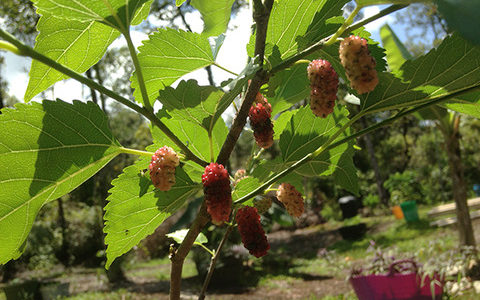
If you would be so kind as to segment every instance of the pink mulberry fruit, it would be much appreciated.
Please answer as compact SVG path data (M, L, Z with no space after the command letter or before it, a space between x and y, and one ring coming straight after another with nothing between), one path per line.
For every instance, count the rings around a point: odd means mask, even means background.
M378 83L377 73L375 68L376 62L374 58L370 54L366 40L360 37L351 35L353 36L346 38L340 43L339 52L341 63L345 69L347 77L351 83L351 87L361 94L373 91Z
M311 62L307 68L307 72L310 83L311 90L310 101L310 107L313 113L318 117L327 117L334 109L339 80L338 79L338 75L335 71L330 63L326 60L318 59Z
M212 221L216 226L223 224L223 222L228 221L231 210L232 201L229 174L222 164L212 163L205 168L205 172L202 176L202 180L208 213L211 215Z
M244 247L250 251L248 252L258 258L264 256L270 248L267 238L263 229L260 222L260 216L258 213L256 208L247 206L242 208L238 210L237 215L238 230L241 236Z
M175 169L179 164L179 158L175 151L169 147L165 146L158 149L154 154L149 165L150 176L153 184L155 187L162 191L168 191L175 183Z
M297 217L301 216L304 211L304 202L301 193L297 191L293 185L286 183L282 183L279 187L276 194L278 200L284 204L286 208L288 213L292 216Z

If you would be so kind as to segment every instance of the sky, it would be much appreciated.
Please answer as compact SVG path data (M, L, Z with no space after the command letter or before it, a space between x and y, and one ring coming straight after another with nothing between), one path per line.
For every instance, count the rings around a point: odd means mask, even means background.
M217 58L217 63L239 74L246 64L247 60L246 46L249 40L252 21L251 15L248 6L240 10L231 20L229 24L229 29L226 34L226 38ZM28 72L31 63L31 59L3 52L2 54L6 59L6 65L3 66L2 76L8 80L9 86L9 94L13 94L18 99L22 100L28 83ZM79 83L71 79L59 82L55 84L53 93L46 95L51 99L59 98L65 101L71 101L75 99L83 99L89 96L89 91ZM371 32L373 40L380 41L379 28L386 23L392 24L394 20L394 16L390 15L370 23L366 26L367 30ZM203 24L199 11L193 11L185 15L187 21L194 32L202 32ZM187 79L196 79L200 85L207 85L208 82L205 70L201 69L189 74L183 77L173 85L174 87L180 80ZM226 72L213 66L212 71L215 82L219 83L233 76ZM134 44L138 47L142 41L147 39L148 37L145 33L133 30L132 37ZM379 12L382 7L376 6L372 6L362 9L365 18L369 17ZM115 41L110 47L120 47L126 45L125 40L121 38ZM153 19L149 19L151 23L159 27L163 27L165 25ZM178 27L182 28L183 24L178 23ZM42 100L38 96L33 100Z

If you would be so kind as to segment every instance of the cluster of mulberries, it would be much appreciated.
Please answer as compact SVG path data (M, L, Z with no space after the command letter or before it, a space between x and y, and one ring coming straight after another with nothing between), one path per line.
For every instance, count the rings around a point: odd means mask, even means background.
M251 126L254 132L254 135L257 145L262 148L267 149L273 145L273 137L274 133L273 128L273 124L271 120L271 115L272 109L266 98L258 92L255 102L250 109L248 114Z
M297 191L293 185L286 183L282 183L279 187L276 194L278 200L283 203L288 213L292 216L297 217L301 216L304 211L304 202L301 193Z
M223 222L228 221L231 210L232 201L229 174L222 164L212 163L205 168L204 174L202 174L202 180L207 209L208 213L211 215L212 221L215 225L221 225Z
M312 111L316 116L325 118L327 116L332 113L335 105L335 101L337 98L338 82L339 84L338 76L331 64L331 63L326 60L318 59L311 62L307 68L307 72L310 83L311 90L310 99L310 107Z
M238 229L241 236L244 247L249 250L249 253L257 257L261 257L267 254L267 252L270 248L267 238L263 229L260 222L260 216L256 208L247 206L239 209L236 216L238 225Z
M377 73L375 68L376 62L374 58L370 54L366 40L358 36L353 36L344 39L340 44L339 52L341 63L344 66L348 80L351 82L351 87L361 94L373 91L378 83Z
M261 214L267 212L272 205L272 200L270 197L266 196L262 196L261 198L257 198L253 200L254 207L257 208L258 213Z
M169 147L165 146L158 149L154 154L149 165L150 176L153 184L155 187L162 191L168 191L175 183L175 169L179 164L179 158L175 151Z

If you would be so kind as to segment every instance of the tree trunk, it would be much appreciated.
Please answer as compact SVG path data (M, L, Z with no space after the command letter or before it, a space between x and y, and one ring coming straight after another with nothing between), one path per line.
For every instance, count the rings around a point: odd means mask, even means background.
M61 228L62 238L62 242L60 250L57 255L58 260L66 267L68 267L69 263L70 256L69 255L69 246L67 236L67 223L64 212L63 203L62 199L58 197L57 201L58 205L58 221Z
M469 210L467 202L467 186L464 177L463 170L463 166L461 158L460 141L460 136L458 131L455 127L452 134L449 135L444 133L449 165L453 188L453 194L456 205L456 212L458 223L459 236L461 245L475 246L476 244L472 224L469 213Z
M365 145L367 149L369 156L369 160L374 172L375 177L376 181L378 194L381 202L385 207L389 207L389 200L390 196L388 192L384 187L384 179L380 171L376 157L374 147L369 134L365 134L363 137L365 141ZM362 118L362 124L364 128L368 127L365 120Z

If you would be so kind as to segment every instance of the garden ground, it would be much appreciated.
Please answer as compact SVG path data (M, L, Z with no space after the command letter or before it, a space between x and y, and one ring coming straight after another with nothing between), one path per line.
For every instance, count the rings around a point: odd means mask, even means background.
M356 299L352 289L345 279L351 266L360 264L372 239L382 248L394 246L400 252L416 252L429 248L434 241L439 252L455 248L458 242L457 233L454 227L442 228L431 228L425 218L415 224L407 224L402 220L394 220L393 216L365 218L369 228L366 237L357 241L344 241L336 229L341 223L329 223L295 231L278 231L269 235L271 249L268 255L260 260L250 260L249 265L256 282L241 288L237 285L230 287L225 286L212 288L207 299L325 299ZM169 259L165 258L143 262L131 263L126 266L126 274L129 282L115 287L109 285L103 269L86 269L78 268L65 271L60 267L56 270L49 270L49 275L57 281L69 283L69 297L64 299L86 300L103 299L168 299L169 277ZM182 299L196 299L203 281L198 275L192 259L187 258L183 274ZM336 251L335 259L329 262L317 254L323 248ZM470 289L461 295L454 296L453 299L477 299L474 290ZM23 278L34 278L45 277L46 270L21 274ZM476 240L480 242L480 221L475 221ZM420 218L425 217L427 209L420 209ZM4 300L5 296L0 293L0 300Z

